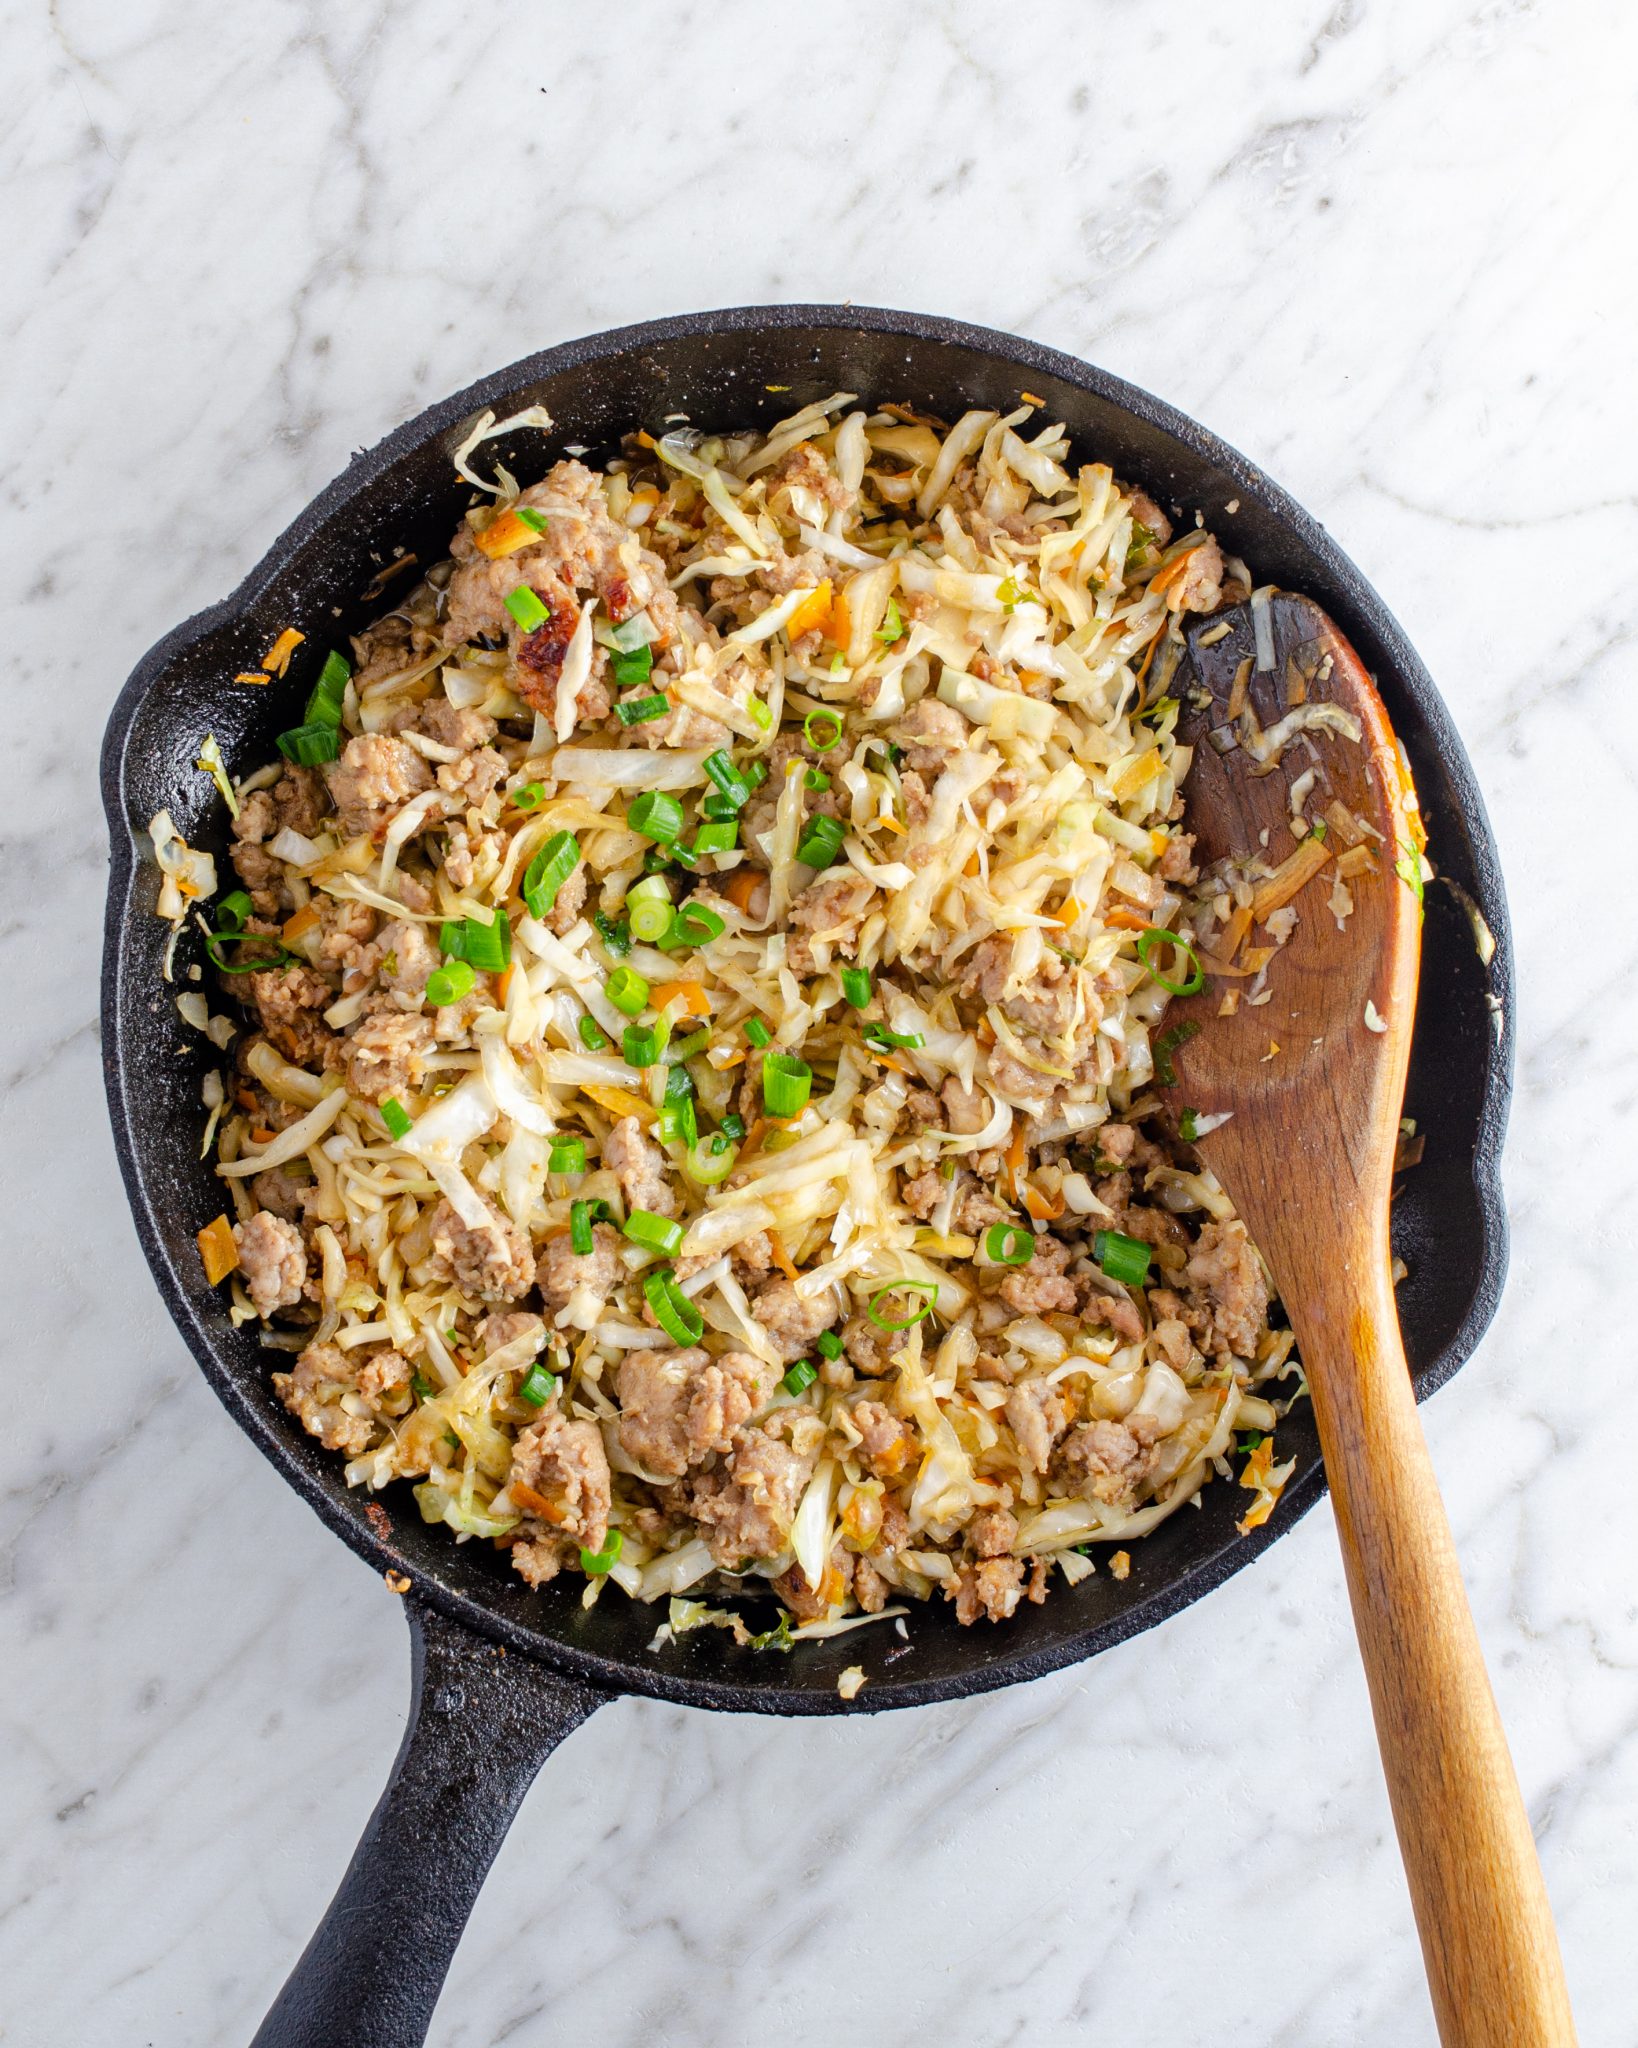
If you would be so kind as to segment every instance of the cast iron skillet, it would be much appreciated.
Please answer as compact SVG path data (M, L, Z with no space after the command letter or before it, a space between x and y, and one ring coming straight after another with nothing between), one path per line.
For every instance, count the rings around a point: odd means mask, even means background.
M211 1048L180 1025L159 969L168 928L152 914L158 883L142 828L163 805L189 840L223 853L223 808L193 762L208 729L238 773L271 755L274 733L293 722L322 651L382 607L366 589L398 548L436 561L470 495L449 462L463 423L485 406L501 417L541 401L559 425L553 438L523 429L484 451L530 482L569 444L597 448L681 412L704 427L768 423L837 388L953 418L973 404L1006 410L1028 389L1071 428L1079 453L1107 460L1187 520L1197 512L1265 578L1311 595L1335 617L1375 676L1410 757L1443 886L1431 887L1408 1106L1427 1144L1395 1207L1395 1242L1409 1269L1399 1304L1418 1395L1430 1393L1468 1357L1493 1314L1507 1261L1497 1162L1510 1086L1511 959L1502 881L1473 771L1432 682L1385 605L1317 523L1246 459L1172 408L1082 361L1005 334L893 310L790 306L700 313L615 331L546 350L430 408L353 463L295 522L231 597L176 629L142 659L112 710L101 776L112 842L103 978L104 1064L115 1140L140 1240L177 1326L236 1422L339 1535L379 1570L408 1577L415 1699L397 1764L333 1904L256 2039L263 2044L402 2048L423 2039L451 1954L513 1813L546 1754L600 1702L627 1691L699 1707L778 1714L839 1713L839 1672L862 1662L869 1682L846 1710L871 1712L958 1697L1039 1676L1147 1629L1238 1571L1316 1502L1325 1482L1311 1422L1300 1410L1280 1431L1299 1467L1270 1523L1239 1538L1237 1489L1221 1482L1139 1545L1125 1583L1103 1572L1000 1625L960 1630L942 1603L912 1618L908 1646L886 1626L776 1654L737 1650L720 1631L698 1631L650 1653L658 1612L612 1596L584 1611L576 1580L531 1593L494 1549L423 1527L405 1488L369 1502L270 1396L267 1357L204 1283L193 1233L222 1207L219 1186L199 1160L200 1084ZM309 636L288 680L261 690L232 684L290 623ZM1488 968L1479 959L1463 894L1481 911L1497 946Z

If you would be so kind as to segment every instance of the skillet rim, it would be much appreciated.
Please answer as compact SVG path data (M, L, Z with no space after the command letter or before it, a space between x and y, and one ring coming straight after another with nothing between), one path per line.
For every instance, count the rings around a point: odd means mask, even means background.
M1476 898L1496 942L1488 980L1508 1026L1514 1014L1513 960L1507 907L1493 835L1470 760L1434 682L1385 602L1319 522L1246 457L1176 408L1085 360L1001 330L889 308L793 304L704 310L602 331L538 351L425 408L351 461L289 524L228 596L175 627L143 655L110 709L99 773L112 846L102 965L102 1053L115 1148L139 1240L165 1305L203 1373L238 1425L335 1534L377 1571L402 1569L404 1558L371 1525L362 1501L330 1492L222 1358L164 1244L139 1160L126 1034L126 947L139 865L123 789L127 754L139 710L178 656L248 611L302 549L395 466L477 413L552 375L677 339L815 328L889 335L974 351L1013 368L1070 383L1180 444L1194 460L1232 479L1289 531L1378 640L1455 792L1473 861ZM1288 1489L1271 1521L1186 1569L1128 1609L1025 1651L983 1657L956 1675L896 1679L885 1670L853 1701L841 1701L828 1674L802 1690L699 1677L600 1654L509 1618L414 1566L414 1596L479 1635L613 1695L631 1693L700 1708L791 1715L890 1711L1000 1689L1079 1662L1166 1620L1246 1567L1309 1511L1327 1488L1318 1462ZM1513 1034L1509 1028L1489 1049L1473 1142L1472 1175L1482 1251L1470 1304L1445 1346L1414 1376L1418 1401L1440 1387L1471 1355L1494 1315L1506 1275L1509 1239L1498 1165L1513 1082Z

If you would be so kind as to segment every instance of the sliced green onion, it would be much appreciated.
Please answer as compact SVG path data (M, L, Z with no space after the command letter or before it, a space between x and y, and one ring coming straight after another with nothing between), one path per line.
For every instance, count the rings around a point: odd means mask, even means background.
M447 959L470 962L472 966L486 972L500 972L511 963L511 936L509 922L505 910L497 910L491 922L473 918L446 921L440 926L439 947Z
M721 1133L734 1142L742 1141L746 1135L746 1126L743 1118L736 1113L731 1113L721 1119Z
M570 1220L571 1248L578 1257L591 1254L596 1246L593 1231L593 1202L578 1200L571 1203Z
M548 529L548 517L534 507L527 507L520 504L512 508L515 516L521 523L537 534L544 534Z
M593 1552L581 1547L579 1554L582 1571L592 1577L606 1576L619 1560L623 1544L623 1535L619 1529L613 1529L608 1532L604 1547L599 1551Z
M697 1342L703 1331L703 1318L700 1312L682 1291L676 1280L673 1267L665 1266L651 1269L642 1276L644 1296L660 1327L679 1345L690 1346Z
M632 1024L625 1027L622 1036L622 1048L627 1064L641 1070L654 1066L659 1061L662 1043L658 1029Z
M713 821L698 826L690 850L697 856L735 851L738 837L738 823L731 821Z
M1019 1267L1029 1262L1035 1254L1036 1246L1033 1232L999 1221L989 1227L983 1238L983 1248L987 1257L994 1263Z
M695 1098L696 1090L693 1078L684 1065L672 1065L667 1073L663 1101L667 1103L677 1103Z
M827 772L810 766L804 773L804 785L810 792L821 793L830 789L831 779Z
M685 902L678 912L672 938L676 943L696 947L704 945L722 936L726 928L724 919L707 905Z
M752 785L736 766L727 752L719 749L708 755L703 765L707 775L715 784L723 799L733 806L734 813L749 800ZM707 808L707 815L715 816L720 814ZM708 807L714 799L708 797L706 803Z
M545 787L540 781L534 781L519 786L511 794L510 800L514 808L522 812L531 812L540 806L545 800Z
M641 943L652 943L661 939L670 929L674 915L668 885L660 876L650 876L633 885L627 894L626 905L627 920L632 937Z
M506 608L519 627L526 632L536 630L548 620L550 613L537 594L526 585L520 584L511 591L504 600Z
M434 1391L433 1384L422 1371L416 1370L412 1376L411 1382L412 1390L420 1400L424 1401L432 1398Z
M937 1282L901 1279L884 1286L870 1297L867 1308L869 1319L885 1332L894 1333L911 1328L931 1313L936 1301L938 1289ZM899 1293L921 1296L919 1305L902 1319L893 1319L882 1313L878 1304Z
M622 724L629 726L655 720L665 716L673 708L668 697L662 693L655 693L636 698L621 700L615 707Z
M843 720L833 709L817 708L808 712L803 722L803 731L808 744L821 753L831 750L840 742L843 732Z
M426 1000L436 1007L446 1007L459 1001L471 992L476 979L473 967L466 960L454 959L433 972L428 979L425 990Z
M737 1149L728 1144L719 1132L691 1145L682 1169L689 1179L700 1186L712 1186L725 1179L732 1170L737 1157Z
M1165 1087L1177 1085L1177 1073L1170 1054L1200 1032L1201 1026L1197 1020L1186 1020L1170 1027L1155 1042L1152 1050L1155 1078L1158 1084Z
M759 758L754 758L747 763L743 772L745 781L753 791L766 781L768 773L767 763Z
M674 1220L642 1209L632 1209L623 1227L623 1234L631 1242L669 1257L675 1257L683 1241L683 1226Z
M690 1149L699 1143L698 1117L695 1103L691 1099L663 1106L659 1112L657 1130L662 1144L679 1143Z
M1179 1135L1185 1143L1194 1143L1198 1136L1198 1122L1199 1112L1191 1107L1185 1107L1179 1114Z
M612 972L605 985L605 993L609 1001L624 1014L631 1017L639 1015L648 1002L649 985L645 978L627 966L620 966Z
M764 731L770 730L773 720L772 711L765 701L753 695L747 701L746 708L754 723Z
M413 1127L413 1120L396 1099L390 1097L383 1100L380 1105L381 1120L395 1141L405 1138Z
M304 714L304 723L309 726L325 726L336 728L340 724L346 687L352 673L350 664L338 653L332 650L327 656L319 677L309 697Z
M553 1139L548 1160L548 1170L552 1173L578 1174L586 1171L587 1159L585 1140L577 1137Z
M682 1039L673 1041L668 1050L667 1059L673 1062L686 1061L706 1049L710 1042L710 1030L703 1027L694 1033Z
M600 1052L609 1046L609 1039L594 1017L588 1013L582 1015L579 1021L578 1032L582 1043L589 1051Z
M834 1331L828 1330L820 1333L816 1340L816 1346L824 1357L831 1360L839 1359L843 1354L844 1344Z
M821 814L810 820L797 846L795 856L798 862L817 869L826 868L834 862L841 850L845 836L845 828L840 821L827 815Z
M558 1390L558 1379L543 1363L536 1361L520 1383L517 1390L518 1398L529 1405L539 1408L544 1406Z
M1193 947L1178 935L1162 927L1150 926L1137 935L1137 951L1141 961L1155 982L1169 993L1176 996L1188 996L1199 992L1205 985L1205 971ZM1192 963L1193 972L1189 979L1181 983L1168 979L1154 964L1154 954L1163 946L1174 947Z
M818 1379L818 1370L810 1360L802 1360L793 1365L782 1377L781 1384L784 1391L793 1396L799 1396Z
M317 766L337 759L340 751L339 727L326 723L307 723L282 733L277 738L278 749L288 759L303 766Z
M887 606L882 626L878 628L874 637L884 645L892 645L903 636L905 629L902 614L895 598L890 596Z
M754 1047L761 1048L771 1043L772 1033L764 1022L758 1017L753 1016L744 1023L744 1035Z
M293 965L306 964L302 956L282 946L271 935L231 932L207 934L204 942L207 955L220 975L229 976L271 971ZM260 953L248 961L230 964L220 950L224 940L229 943L273 949Z
M554 906L560 891L580 862L582 855L578 841L572 833L564 831L552 835L538 851L525 870L521 891L526 906L535 919L544 919Z
M660 845L669 847L679 836L683 823L683 808L676 798L665 792L651 790L643 793L633 802L628 811L626 821L630 828Z
M617 687L623 689L643 684L649 679L653 668L653 655L650 647L646 644L629 651L615 652L611 657L610 667Z
M1142 1286L1147 1278L1153 1250L1147 1242L1113 1231L1098 1231L1093 1238L1093 1258L1109 1277L1129 1286Z
M861 1010L867 1007L873 998L874 993L872 976L869 970L857 967L850 967L842 970L840 979L843 995L850 1006Z
M924 1048L925 1040L921 1033L896 1033L877 1022L869 1022L863 1028L863 1035L868 1042L882 1050L903 1049L915 1050Z
M736 821L743 803L718 791L714 790L707 793L701 801L701 812L706 819L715 822Z
M629 953L631 942L629 928L622 920L613 919L602 913L596 913L593 919L593 924L605 948L618 957Z
M219 900L215 907L218 920L217 937L228 937L243 930L245 921L251 913L253 906L249 894L242 889L233 891Z
M783 1053L768 1053L762 1061L762 1085L765 1108L770 1116L781 1118L793 1117L802 1111L810 1099L813 1081L812 1071L807 1063L795 1055Z

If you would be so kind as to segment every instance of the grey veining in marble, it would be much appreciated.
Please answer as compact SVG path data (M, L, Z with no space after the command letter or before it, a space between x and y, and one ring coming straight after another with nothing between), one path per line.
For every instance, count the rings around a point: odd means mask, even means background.
M94 1002L104 845L92 774L108 702L153 637L226 590L345 458L435 396L551 340L682 307L800 297L921 306L1035 334L1161 392L1259 459L1324 519L1393 603L1441 683L1476 758L1511 878L1518 941L1520 1082L1507 1167L1516 1268L1492 1337L1425 1415L1555 1899L1586 2044L1638 2041L1632 1936L1638 1794L1638 1527L1631 1444L1638 946L1630 877L1638 779L1638 461L1631 211L1638 25L1618 0L1306 0L1262 9L1090 4L601 4L205 6L204 0L6 0L0 474L6 580L0 1186L10 1278L0 1413L0 2040L8 2046L244 2041L330 1893L397 1743L408 1667L396 1603L315 1522L228 1424L175 1339L137 1256L102 1121ZM1432 2036L1327 1510L1206 1604L1094 1664L1018 1692L904 1717L782 1727L625 1702L599 1714L555 1757L523 1811L461 1948L433 2036L441 2048L590 2040L712 2048L1252 2041L1262 2048L1405 2048Z

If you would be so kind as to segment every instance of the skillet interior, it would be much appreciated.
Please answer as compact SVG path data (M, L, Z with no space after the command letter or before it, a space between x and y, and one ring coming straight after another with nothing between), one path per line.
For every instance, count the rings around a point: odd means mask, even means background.
M175 1321L230 1413L336 1531L375 1566L403 1569L431 1603L496 1638L601 1684L696 1704L780 1713L837 1711L836 1674L859 1661L872 1680L849 1711L916 1704L1037 1676L1153 1625L1246 1564L1315 1502L1325 1484L1311 1419L1301 1407L1279 1433L1299 1467L1269 1525L1243 1539L1233 1529L1247 1497L1221 1480L1134 1549L1131 1578L1119 1584L1104 1571L1000 1626L960 1630L942 1602L911 1616L908 1646L880 1626L780 1656L736 1650L720 1631L699 1631L652 1655L645 1647L663 1613L610 1595L587 1613L575 1581L532 1594L493 1550L423 1526L405 1485L378 1497L388 1528L342 1482L341 1460L323 1452L271 1398L267 1357L250 1334L233 1331L199 1267L193 1232L222 1208L218 1183L197 1157L206 1043L179 1022L159 970L168 928L152 915L158 878L137 837L162 805L188 839L224 855L222 806L192 762L208 729L237 773L268 757L275 733L297 718L306 680L256 689L231 684L289 623L328 645L381 607L360 596L396 547L436 561L470 495L448 459L472 413L544 402L559 425L550 442L528 430L486 448L528 483L568 444L598 445L682 411L704 428L767 423L838 387L952 417L971 404L1008 409L1027 388L1068 424L1077 446L1209 526L1268 579L1311 595L1334 615L1376 677L1416 773L1436 868L1480 907L1497 944L1488 970L1479 961L1466 909L1448 885L1429 889L1416 1036L1406 1105L1428 1142L1395 1207L1394 1243L1410 1269L1398 1302L1419 1398L1468 1357L1493 1313L1507 1263L1497 1164L1511 1074L1510 1042L1494 1024L1511 1013L1511 954L1500 874L1473 773L1433 684L1385 606L1319 526L1244 458L1157 400L1070 357L994 332L909 314L858 308L779 307L691 315L577 341L532 357L431 408L354 463L284 534L231 599L179 627L141 661L113 710L105 740L102 783L113 845L103 979L104 1065L117 1147L142 1244Z

